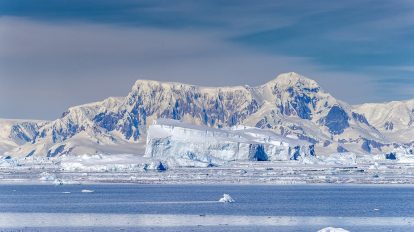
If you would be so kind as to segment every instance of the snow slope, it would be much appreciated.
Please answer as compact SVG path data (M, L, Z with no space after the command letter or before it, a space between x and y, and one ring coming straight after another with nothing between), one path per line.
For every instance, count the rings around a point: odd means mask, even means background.
M355 107L355 111L366 116L367 120L385 136L388 140L401 142L408 143L412 143L414 139L414 100L410 100L406 101L395 101L384 103L370 103L359 105Z
M16 149L18 147L26 143L32 142L39 133L39 128L45 125L48 121L30 120L26 120L4 119L0 119L0 156L10 150Z
M0 156L41 156L54 157L62 155L107 154L143 154L148 127L156 119L163 118L179 120L183 122L215 128L224 128L242 125L268 130L283 137L296 138L314 144L317 154L326 154L346 152L380 154L389 152L398 147L409 148L414 137L411 127L413 101L378 104L366 104L358 106L352 106L336 99L312 80L296 73L285 73L262 85L254 87L246 86L224 87L203 87L178 83L170 83L146 80L138 80L126 97L109 98L103 101L72 107L63 113L61 118L48 122L11 122L7 120L0 120Z

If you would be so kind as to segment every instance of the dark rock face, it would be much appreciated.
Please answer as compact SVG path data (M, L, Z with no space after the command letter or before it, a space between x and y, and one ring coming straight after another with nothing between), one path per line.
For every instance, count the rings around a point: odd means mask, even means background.
M35 151L36 150L33 150L27 154L26 157L29 157L33 155Z
M390 152L392 153L385 154L385 158L389 160L396 160L396 153L394 152Z
M107 130L107 131L111 131L114 130L119 119L119 116L116 114L111 112L109 113L104 112L106 113L100 113L94 117L93 121L99 126Z
M324 147L326 147L330 145L332 143L330 141L326 140L325 140L323 144Z
M361 146L363 150L369 153L371 152L371 149L369 141L365 140Z
M48 157L54 157L59 154L62 153L65 147L65 145L61 145L54 150L55 151L50 150L48 151L47 156Z
M364 141L362 145L361 146L363 150L369 153L372 151L372 148L376 148L380 150L383 145L384 144L382 144L378 142L373 140L363 139Z
M140 134L140 130L139 126L140 126L138 119L133 115L128 114L122 124L119 125L119 129L125 137L126 139L130 139L132 137L134 141L137 141L139 139L141 132Z
M315 107L317 99L305 93L310 92L317 93L319 90L319 88L311 89L307 88L303 89L303 93L299 93L294 90L292 86L286 90L289 92L289 93L292 100L285 106L282 105L279 107L282 113L283 114L287 115L291 115L293 113L290 109L292 108L296 114L298 116L303 119L308 119L308 120L312 118L311 108L315 109Z
M390 130L390 131L394 129L394 127L393 122L392 122L386 121L388 122L385 122L384 126L385 130Z
M348 150L341 146L338 146L337 149L338 154L339 153L343 153L348 152Z
M301 134L298 134L297 136L299 139L307 141L311 143L311 144L315 144L318 143L318 140L315 139Z
M83 127L78 124L75 123L70 120L68 120L66 124L66 128L60 127L53 127L52 132L52 138L54 143L63 141L71 137L77 133L83 130Z
M345 111L339 106L335 105L330 110L327 115L324 119L324 125L328 127L331 134L341 134L343 133L345 129L349 127L349 117Z
M369 125L369 124L365 116L361 114L353 112L352 113L352 118L357 121L364 124Z
M13 125L11 131L11 135L10 135L11 137L23 140L25 142L30 142L31 140L31 139L27 134L23 132L22 128L18 125Z
M8 135L16 141L20 141L20 143L33 142L38 135L39 133L38 129L39 130L38 126L34 123L23 122L12 126L11 128L10 135Z

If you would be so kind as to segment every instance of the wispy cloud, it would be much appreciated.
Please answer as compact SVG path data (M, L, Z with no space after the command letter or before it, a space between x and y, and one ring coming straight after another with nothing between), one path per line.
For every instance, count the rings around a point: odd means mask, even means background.
M284 1L139 1L132 0L122 1L97 0L46 1L7 0L0 3L0 117L23 117L54 118L68 106L101 99L110 95L125 95L134 81L139 78L186 82L209 86L246 84L257 85L264 83L280 72L295 71L317 80L327 90L340 99L353 103L371 102L414 97L408 89L414 86L412 68L414 61L413 3L409 1L366 0L360 1L333 1L323 0L310 2L306 0Z
M140 78L168 81L178 81L211 86L247 84L252 85L260 85L273 78L280 72L296 71L317 79L327 89L344 98L348 95L342 90L351 78L356 82L364 80L344 74L326 72L306 58L265 54L240 46L232 44L218 35L192 30L175 30L117 27L99 24L58 24L27 21L19 18L0 18L0 25L0 47L0 114L4 117L23 117L54 118L69 106L102 99L110 95L125 95L134 81ZM354 95L362 95L367 91L354 89ZM342 82L341 88L336 84Z

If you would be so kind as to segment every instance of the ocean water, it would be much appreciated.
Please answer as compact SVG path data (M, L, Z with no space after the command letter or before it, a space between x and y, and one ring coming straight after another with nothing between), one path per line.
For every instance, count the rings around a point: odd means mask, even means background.
M229 185L145 185L123 184L71 185L54 186L50 185L10 185L0 185L0 231L316 231L327 226L340 227L352 231L414 231L414 186L372 185ZM235 199L236 203L223 203L217 202L225 192Z

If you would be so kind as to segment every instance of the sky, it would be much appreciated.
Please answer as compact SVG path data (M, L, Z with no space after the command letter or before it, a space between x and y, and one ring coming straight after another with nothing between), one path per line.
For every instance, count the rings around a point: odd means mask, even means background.
M397 100L414 98L414 1L404 0L311 1L305 0L273 1L230 1L191 1L83 0L0 0L0 118L54 119L71 106L102 100L110 96L126 96L136 79L150 79L164 81L175 81L206 86L239 85L260 85L275 78L280 73L294 71L315 80L327 91L337 98L351 104Z

